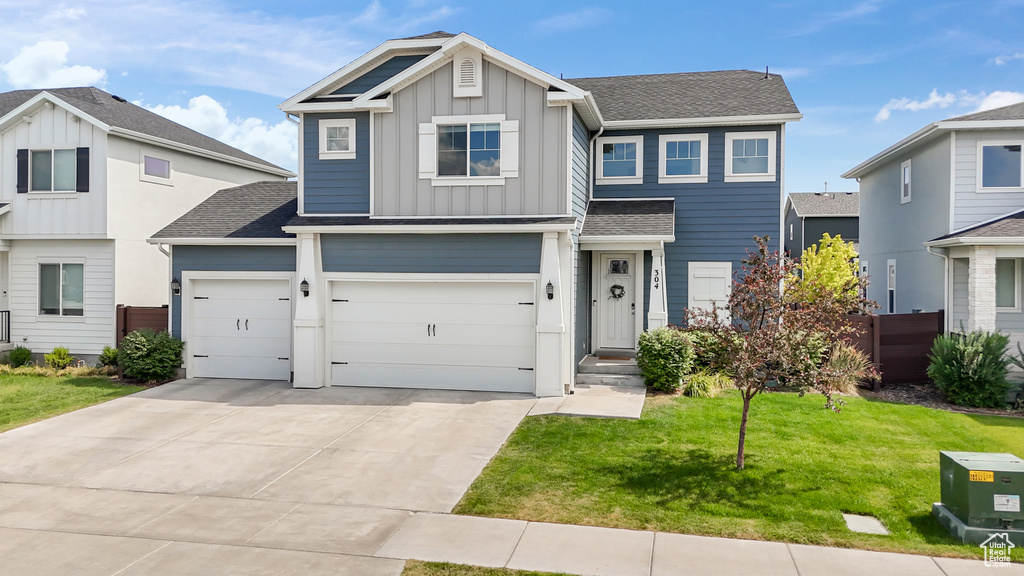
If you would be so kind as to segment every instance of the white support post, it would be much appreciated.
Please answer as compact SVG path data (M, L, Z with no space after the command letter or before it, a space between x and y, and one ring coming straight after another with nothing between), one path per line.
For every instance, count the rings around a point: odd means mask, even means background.
M649 297L650 298L647 321L649 330L666 326L668 323L667 300L665 286L665 254L664 249L652 250L652 264Z
M297 240L297 275L294 287L295 307L293 325L293 388L320 388L324 386L323 329L324 324L322 310L323 296L319 260L319 236L312 234L299 234ZM304 280L308 285L308 295L304 295L299 287Z
M968 321L967 328L971 331L979 330L992 331L996 330L996 286L995 269L996 265L995 250L994 246L973 246L970 253L968 276Z
M564 396L563 373L563 355L565 330L563 303L563 290L569 287L564 286L561 272L558 233L545 231L542 243L540 274L537 301L537 331L535 377L535 394L540 397ZM548 283L552 285L550 298L547 289Z

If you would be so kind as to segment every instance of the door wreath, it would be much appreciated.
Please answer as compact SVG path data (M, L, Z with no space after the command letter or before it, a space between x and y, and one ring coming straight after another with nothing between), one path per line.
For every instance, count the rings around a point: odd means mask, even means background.
M610 291L611 297L615 299L619 299L623 297L625 293L625 287L619 284L611 285Z

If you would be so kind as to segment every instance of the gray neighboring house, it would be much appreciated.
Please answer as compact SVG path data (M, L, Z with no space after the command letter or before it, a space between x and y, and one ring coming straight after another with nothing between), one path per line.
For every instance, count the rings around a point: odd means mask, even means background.
M769 235L778 249L783 217L785 125L802 117L781 77L748 70L573 79L551 76L469 35L439 33L388 41L280 105L299 122L299 175L296 183L255 184L223 190L149 239L168 248L174 281L170 307L172 331L186 342L185 365L188 376L289 379L299 388L330 386L390 386L518 392L557 397L572 391L579 364L588 355L632 357L642 330L683 321L685 309L724 301L754 235Z
M819 241L826 232L833 236L840 235L844 241L859 243L860 192L816 192L814 193L789 193L786 203L784 229L785 251L794 257L799 257L805 250Z
M868 294L881 305L883 314L946 309L947 328L1000 330L1019 342L1024 336L1024 313L1022 309L1021 262L1024 257L1024 154L1024 103L933 122L842 175L860 181L862 222L860 249L862 268L875 277Z

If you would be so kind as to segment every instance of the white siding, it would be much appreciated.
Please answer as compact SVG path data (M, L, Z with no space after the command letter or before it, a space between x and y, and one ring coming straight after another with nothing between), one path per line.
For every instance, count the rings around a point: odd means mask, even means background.
M10 257L11 338L13 343L27 346L37 353L49 352L56 346L67 346L73 354L99 354L105 345L113 345L115 334L115 308L112 289L114 260L112 240L22 240L13 242ZM38 279L40 262L84 261L85 288L84 293L84 317L38 316Z
M955 213L954 229L960 229L1024 208L1024 192L977 192L977 145L979 140L993 140L1024 139L1024 130L959 131L956 134Z
M104 235L106 231L106 170L107 138L106 133L83 120L76 121L64 108L43 106L31 116L32 122L21 122L0 134L0 201L12 203L12 213L0 219L0 235ZM17 172L16 153L17 149L43 149L56 147L67 148L90 147L90 191L86 193L16 193Z

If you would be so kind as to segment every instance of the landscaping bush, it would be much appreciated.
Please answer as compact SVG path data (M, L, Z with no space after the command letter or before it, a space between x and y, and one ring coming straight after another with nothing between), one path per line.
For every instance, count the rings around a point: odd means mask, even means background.
M22 346L17 346L9 353L9 362L11 366L15 368L23 366L29 363L32 357L32 353L30 349Z
M1009 339L1006 335L981 331L966 333L953 333L940 335L935 339L929 356L930 364L926 373L944 393L950 402L964 406L997 408L1004 406L1008 383L1009 360L1006 355Z
M119 353L117 349L106 345L99 356L99 360L98 367L117 366L118 364L118 357Z
M705 368L710 369L721 369L728 364L728 354L727 347L722 344L720 339L714 338L710 330L699 328L694 328L684 331L691 343L694 356L693 364L695 369Z
M719 371L715 371L704 369L700 369L686 376L683 388L683 394L690 397L711 398L716 396L723 390L732 387L732 382L726 373Z
M837 390L845 394L851 394L855 392L862 381L869 380L874 380L878 377L868 356L855 346L847 342L839 342L833 346L825 363L826 377L830 379L832 386Z
M158 333L149 329L141 329L129 333L122 341L118 357L127 377L145 381L156 380L167 380L173 377L182 360L182 342L165 331Z
M693 348L685 333L675 328L663 327L642 333L639 340L637 363L648 386L661 391L675 391L680 387L682 378L685 374L689 373L693 365Z
M68 367L74 362L74 358L70 355L68 347L55 347L52 352L48 354L44 354L44 361L46 366L55 370L62 370Z

